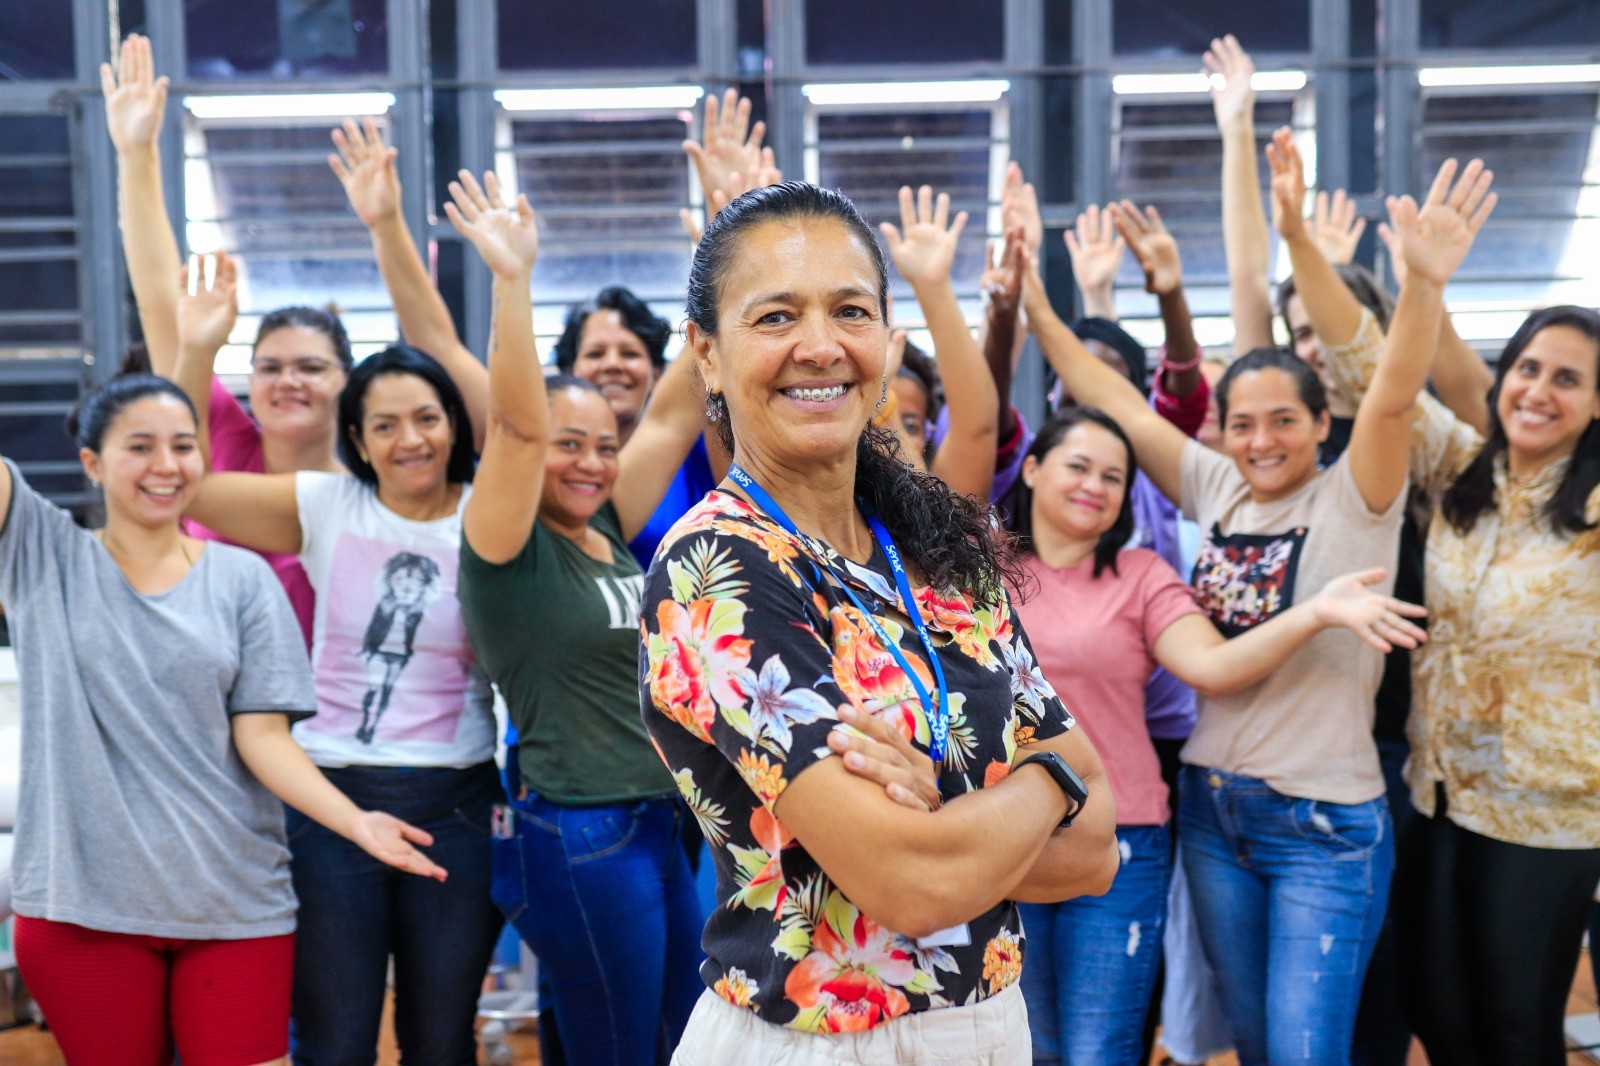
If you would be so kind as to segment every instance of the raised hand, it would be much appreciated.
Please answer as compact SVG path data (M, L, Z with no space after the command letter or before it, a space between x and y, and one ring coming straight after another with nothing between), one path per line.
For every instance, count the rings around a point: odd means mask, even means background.
M434 840L430 834L382 811L363 811L350 825L350 839L374 858L403 871L443 882L448 872L418 850L414 845L430 846Z
M1130 201L1110 205L1108 212L1122 238L1133 251L1145 275L1147 292L1157 295L1169 294L1182 286L1182 269L1177 242L1166 228L1156 208L1150 205L1142 210Z
M996 243L991 241L986 259L990 264L980 278L980 291L983 297L985 313L991 329L1012 323L1019 312L1023 285L1032 257L1025 230L1019 227L1007 231L997 252Z
M1395 646L1414 648L1427 640L1427 632L1406 619L1426 617L1427 609L1374 591L1370 588L1384 580L1386 571L1382 568L1342 575L1329 581L1313 598L1312 604L1316 618L1325 625L1349 629L1369 645L1385 653Z
M154 145L161 129L168 95L169 78L154 78L151 48L148 38L134 33L123 41L116 74L109 63L101 63L100 74L110 136L119 153Z
M491 171L486 173L481 187L470 172L463 169L449 186L453 201L444 205L445 213L459 233L473 244L486 264L496 275L509 277L530 272L537 258L539 241L535 214L525 195L520 195L512 208L505 205L497 176Z
M1355 199L1339 188L1330 196L1325 190L1317 192L1310 230L1311 238L1328 261L1335 264L1347 264L1352 261L1367 224L1366 219L1356 214Z
M344 119L343 128L333 130L332 138L338 152L328 155L329 165L341 182L348 200L363 224L371 227L386 218L398 214L401 207L401 192L396 165L397 149L385 146L375 121L368 116L360 127L351 119Z
M1272 142L1267 145L1266 152L1272 175L1272 212L1274 225L1282 238L1286 240L1309 239L1309 231L1303 216L1306 188L1303 163L1289 127L1282 127L1274 132Z
M693 162L708 200L713 189L730 189L738 176L753 164L759 167L762 162L761 143L766 127L764 122L750 123L751 101L741 96L736 88L729 88L722 97L721 107L715 94L708 95L705 102L703 142L686 139L681 145Z
M1019 164L1013 161L1008 164L1003 183L1001 199L1002 230L1007 233L1020 228L1024 245L1032 256L1037 258L1043 244L1043 226L1035 188L1032 184L1025 181Z
M958 240L968 220L968 212L959 212L952 222L949 217L950 196L942 192L935 198L930 186L923 185L914 197L910 186L902 186L899 193L902 221L901 229L888 222L880 225L895 263L900 272L914 287L948 282Z
M841 756L845 767L850 773L884 787L890 799L911 809L923 811L937 810L942 805L936 768L929 756L912 746L898 730L869 714L862 714L846 704L840 708L840 720L851 729L839 728L829 733L827 744L832 752Z
M1457 161L1448 158L1441 167L1420 210L1411 196L1389 197L1386 202L1390 217L1390 226L1399 245L1408 278L1422 278L1441 286L1447 283L1470 249L1475 237L1497 202L1497 194L1489 190L1494 176L1478 159L1471 160L1457 179Z
M1215 116L1219 129L1226 130L1239 124L1253 122L1255 96L1250 80L1255 69L1251 58L1232 34L1213 40L1203 59L1204 68L1207 73Z
M178 306L178 327L180 344L191 351L214 353L221 349L230 336L238 315L236 262L224 252L220 251L213 255L193 256L181 274L181 293Z

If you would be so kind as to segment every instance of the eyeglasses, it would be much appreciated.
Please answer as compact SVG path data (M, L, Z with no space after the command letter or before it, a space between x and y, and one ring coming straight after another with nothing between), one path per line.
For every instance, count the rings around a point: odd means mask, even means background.
M253 374L269 380L278 378L287 373L292 373L298 379L309 382L322 380L335 370L335 364L327 360L315 358L308 358L286 362L270 359L252 360L251 365Z

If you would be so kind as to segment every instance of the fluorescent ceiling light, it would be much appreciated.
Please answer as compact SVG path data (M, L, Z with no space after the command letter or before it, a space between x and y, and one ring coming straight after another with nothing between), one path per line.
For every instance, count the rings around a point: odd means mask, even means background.
M692 108L705 93L701 86L673 85L667 86L557 89L502 89L495 92L496 101L508 111L563 111L681 109Z
M995 102L1010 89L1009 81L1001 79L985 80L841 83L819 83L802 85L802 91L811 103L817 105L934 104Z
M349 93L190 96L184 98L184 106L198 119L289 118L340 118L348 116L383 115L395 104L395 97L386 91Z
M1113 92L1119 95L1146 95L1199 94L1207 92L1213 82L1221 89L1223 81L1220 75L1209 76L1199 72L1170 74L1129 74L1115 75L1112 80ZM1282 71L1257 71L1251 77L1251 87L1257 91L1298 91L1306 85L1308 76L1302 71L1286 70Z
M1600 82L1600 64L1569 64L1561 65L1494 66L1424 68L1419 71L1419 84L1424 87L1492 86L1588 83Z

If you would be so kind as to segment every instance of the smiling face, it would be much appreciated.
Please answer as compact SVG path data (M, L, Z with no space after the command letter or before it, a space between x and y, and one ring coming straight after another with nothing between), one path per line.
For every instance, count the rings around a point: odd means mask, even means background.
M844 224L832 219L796 218L761 222L741 234L719 294L717 336L707 336L691 323L689 338L708 389L723 393L741 460L803 472L821 463L848 461L883 391L887 337L874 257Z
M177 523L205 470L198 445L195 421L188 407L175 396L158 394L144 397L127 405L105 429L98 452L85 448L79 454L88 475L103 486L107 513L112 520L131 521L148 529Z
M1070 539L1082 542L1096 541L1114 526L1126 496L1131 473L1127 448L1113 433L1098 424L1083 422L1070 429L1058 444L1040 458L1028 457L1021 475L1032 490L1032 524L1035 532L1047 526Z
M303 441L335 432L338 396L348 378L329 338L317 329L294 325L276 329L261 338L252 355L249 395L252 410L265 435Z
M1273 500L1293 493L1314 476L1317 469L1318 446L1328 435L1329 419L1326 413L1314 417L1301 397L1293 377L1284 370L1269 367L1240 374L1231 382L1227 403L1227 416L1223 428L1223 450L1234 460L1257 500Z
M545 474L539 512L560 527L584 525L610 497L618 473L620 442L616 420L606 400L596 393L567 387L550 394L552 436L545 460Z
M381 492L398 497L418 497L437 492L444 484L455 433L436 390L427 380L410 373L384 373L372 379L363 398L361 425L354 442L375 471Z
M1507 436L1512 470L1535 470L1572 452L1583 433L1600 414L1600 358L1595 341L1573 326L1551 325L1534 334L1502 379L1495 410Z
M611 309L600 309L588 315L582 328L572 374L596 384L620 426L633 427L637 422L661 371L652 363L648 346L627 327L620 313Z

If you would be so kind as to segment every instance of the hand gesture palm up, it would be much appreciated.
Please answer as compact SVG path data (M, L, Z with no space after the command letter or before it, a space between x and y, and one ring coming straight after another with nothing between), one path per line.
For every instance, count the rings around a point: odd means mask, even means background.
M338 151L328 155L329 165L340 181L351 205L363 223L370 226L385 217L400 211L400 186L395 165L397 150L384 145L374 120L368 117L360 127L352 119L345 119L342 129L333 130L332 138Z
M1075 228L1065 230L1063 236L1079 287L1086 291L1109 286L1113 283L1127 247L1127 242L1115 227L1113 211L1109 206L1104 210L1092 203L1076 220Z
M179 338L184 345L211 351L219 350L228 340L238 315L236 262L223 251L208 256L193 256L182 272L178 316Z
M1390 226L1400 250L1408 278L1424 278L1438 285L1446 284L1470 249L1475 237L1497 202L1497 194L1490 190L1494 174L1485 169L1481 160L1473 159L1456 178L1457 160L1449 159L1441 166L1421 209L1410 196L1389 197L1386 202L1390 217Z
M968 220L968 212L959 212L952 222L949 218L950 197L941 192L935 200L931 187L923 185L914 197L909 185L900 189L901 228L887 222L880 225L896 265L904 277L914 285L933 284L948 280L959 238Z

